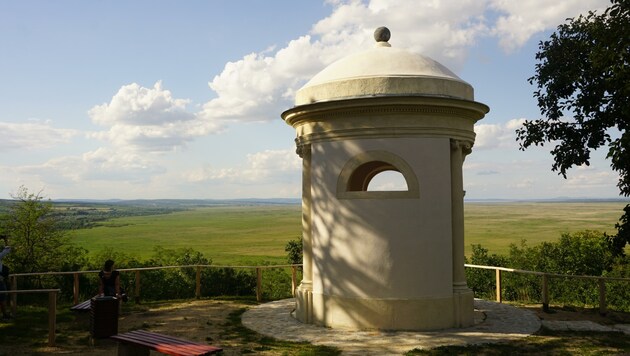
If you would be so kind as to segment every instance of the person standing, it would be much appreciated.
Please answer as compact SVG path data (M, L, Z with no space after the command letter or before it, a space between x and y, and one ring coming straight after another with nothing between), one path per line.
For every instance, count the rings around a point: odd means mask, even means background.
M8 239L7 235L2 235L0 236L4 241L4 247L2 251L0 251L0 291L4 291L8 290L7 286L8 282L8 269L3 264L2 260L11 252L11 248L8 244ZM0 293L0 310L2 314L3 319L10 319L11 317L8 311L7 306L8 294L4 293Z
M120 272L114 269L114 260L107 260L104 265L103 270L99 272L99 296L108 296L121 297L120 284Z

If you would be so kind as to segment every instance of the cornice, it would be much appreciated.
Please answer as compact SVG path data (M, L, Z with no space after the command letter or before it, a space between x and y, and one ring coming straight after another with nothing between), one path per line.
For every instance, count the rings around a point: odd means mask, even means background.
M327 102L322 102L298 106L283 112L282 117L289 125L296 127L311 122L333 121L343 119L380 116L384 118L404 115L420 117L433 116L462 118L476 121L482 118L489 110L487 106L478 102L438 97L405 97L391 96L393 97L360 98Z

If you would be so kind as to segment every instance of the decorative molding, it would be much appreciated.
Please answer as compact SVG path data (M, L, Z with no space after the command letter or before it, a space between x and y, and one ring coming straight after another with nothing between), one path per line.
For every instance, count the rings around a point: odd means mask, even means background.
M463 157L464 157L472 152L472 150L473 142L464 140L451 139L450 142L451 146L451 150L459 150L461 149Z
M311 148L310 142L306 142L306 141L300 138L296 138L295 140L296 148L296 153L300 158L304 158L304 154L307 153L307 149L309 152Z
M321 102L297 106L282 113L282 118L289 124L296 127L306 122L333 121L340 117L345 119L349 116L382 115L400 114L408 116L410 114L452 116L478 121L490 110L486 105L473 101L435 96L384 96L371 98L352 98L327 102Z
M420 137L443 138L452 138L469 141L470 142L474 141L475 134L469 130L461 129L456 129L409 127L401 127L397 128L366 128L348 129L320 132L313 132L301 135L300 140L301 143L314 143L326 141L333 141L369 138L415 138Z
M402 115L409 117L414 115L423 116L440 116L470 120L474 122L482 118L484 114L477 110L465 108L442 106L412 105L402 105L398 106L390 105L385 106L369 106L350 108L341 108L333 111L329 110L310 112L303 111L286 118L287 122L294 127L299 126L307 122L333 122L339 120L346 120L351 117L380 116Z

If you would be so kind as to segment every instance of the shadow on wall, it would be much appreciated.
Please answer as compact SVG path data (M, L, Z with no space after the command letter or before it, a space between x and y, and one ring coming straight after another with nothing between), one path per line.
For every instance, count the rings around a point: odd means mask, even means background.
M345 317L351 319L355 325L369 325L374 315L383 310L372 309L369 303L360 305L352 304L352 299L415 299L423 297L450 297L452 292L452 251L450 209L450 147L449 138L432 140L400 139L396 142L380 139L346 140L342 142L326 142L313 144L311 169L313 276L313 292L342 298L333 302L346 313ZM395 195L408 192L395 191L389 198L379 192L371 198L340 197L338 190L338 178L347 162L367 151L377 149L387 151L404 162L414 160L404 168L412 171L404 175L414 174L415 194ZM323 309L314 312L319 320L328 320L332 301L326 298ZM433 186L431 191L422 191L423 186ZM424 172L412 167L428 167ZM435 159L435 154L444 155L441 159ZM431 235L426 231L437 231Z

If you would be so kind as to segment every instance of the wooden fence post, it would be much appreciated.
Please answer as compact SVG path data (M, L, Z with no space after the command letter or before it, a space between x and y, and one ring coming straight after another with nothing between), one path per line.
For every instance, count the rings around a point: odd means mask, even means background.
M496 300L498 303L502 303L501 280L501 270L497 269L495 270L496 278L496 284L495 282L496 288Z
M602 277L598 279L599 291L599 313L604 316L607 312L606 299L606 290L605 281Z
M256 267L257 280L256 291L256 297L258 302L260 302L262 299L262 286L261 288L262 280L262 271L260 267Z
M545 272L545 274L543 274L542 291L542 297L543 311L545 312L549 312L549 299L548 280L548 276Z
M74 280L73 287L73 304L76 305L78 304L79 300L79 274L77 273L73 273Z
M196 271L196 289L195 294L197 299L200 299L201 295L201 266L197 266Z
M297 267L295 266L291 266L292 272L291 270L292 276L292 296L295 297L296 285L296 271Z
M48 310L49 308L48 323L48 346L55 346L55 340L56 318L56 311L57 291L49 291L49 303Z
M17 293L12 293L10 298L11 302L11 309L13 317L16 317L17 313ZM17 290L17 276L12 276L11 283L11 290Z
M135 290L134 295L135 303L138 304L140 303L140 270L136 270L135 273Z

